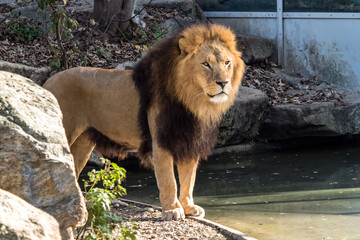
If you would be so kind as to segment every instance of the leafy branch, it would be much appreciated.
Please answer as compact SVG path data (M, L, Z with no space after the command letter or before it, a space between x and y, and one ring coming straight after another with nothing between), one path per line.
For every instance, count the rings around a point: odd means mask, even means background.
M72 30L78 27L78 22L74 19L68 16L66 12L63 8L59 7L62 2L66 6L66 0L37 0L39 10L44 11L49 7L51 10L50 18L51 17L52 24L50 28L50 32L55 35L58 47L60 48L61 56L61 61L59 65L64 67L65 69L69 68L68 61L68 54L63 44L64 39L73 39Z
M106 159L102 159L105 165L104 169L98 171L94 170L88 173L89 179L84 181L84 185L86 194L88 217L87 224L78 230L78 235L77 240L87 239L91 239L95 240L100 239L111 239L113 231L119 223L121 228L120 230L122 239L135 239L135 235L129 229L120 225L124 220L115 214L110 214L111 204L117 197L126 194L126 190L121 185L122 180L126 177L126 170ZM96 187L101 181L103 188ZM137 229L134 225L133 230Z

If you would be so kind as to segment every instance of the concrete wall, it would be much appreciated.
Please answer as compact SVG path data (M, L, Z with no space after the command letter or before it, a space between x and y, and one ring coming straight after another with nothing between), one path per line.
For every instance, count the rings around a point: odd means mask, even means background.
M307 77L317 76L320 80L333 83L338 85L360 90L360 18L335 19L331 18L283 18L283 56L284 61L283 66L287 69ZM277 18L250 18L220 17L221 15L213 17L207 16L214 22L221 23L230 27L235 31L239 33L249 34L267 38L277 44Z
M241 20L236 18L211 18L212 22L217 23L223 24L227 26L231 27L231 29L237 33L241 33L248 34L256 36L259 36L272 40L275 44L276 40L276 31L277 33L276 24L276 19L272 18L242 18Z
M346 87L355 88L360 90L360 19L285 19L284 24L284 67L307 76L317 76L322 80Z

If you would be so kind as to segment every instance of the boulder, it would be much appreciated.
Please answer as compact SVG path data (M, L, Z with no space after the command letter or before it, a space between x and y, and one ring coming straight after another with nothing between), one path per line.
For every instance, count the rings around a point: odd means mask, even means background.
M76 179L72 157L70 153L62 123L62 114L54 96L49 92L28 79L16 74L0 71L0 188L10 192L18 196L56 218L60 225L63 239L72 239L72 229L85 224L87 217L86 205Z
M46 80L49 76L50 70L51 72L50 68L43 67L39 68L29 66L21 64L16 63L12 63L0 60L0 70L15 73L31 79L32 80L36 83L40 85L42 85Z
M36 20L42 25L44 29L50 29L51 25L50 8L48 8L45 12L41 11L38 11L38 6L37 1L31 1L27 2L23 1L18 1L22 3L11 11L11 14L16 16L17 15Z
M227 113L226 113L220 126L220 131L218 137L217 147L232 145L236 145L241 143L247 140L253 140L257 135L266 109L269 101L268 97L264 93L259 90L241 86L238 95L235 100L234 104Z
M237 36L237 40L238 48L243 54L242 58L246 64L252 64L256 62L261 62L265 61L272 55L274 47L270 40L261 37L243 34L238 34Z
M35 19L37 16L37 12L38 6L37 2L33 1L35 2L31 2L24 4L24 5L14 9L13 11L12 9L12 14L16 14L27 17L28 18Z
M346 103L345 107L342 105L338 106L335 102L316 102L309 104L296 105L292 104L275 105L270 107L267 113L261 128L261 137L270 140L281 140L293 138L310 137L328 137L339 136L356 135L360 134L360 92L347 90L342 92L343 99Z
M175 18L168 19L160 24L163 28L167 30L167 35L169 36L173 35L183 29L188 25L184 25L180 20L179 22L179 18L175 17Z
M0 7L4 7L2 6L12 8L18 7L19 1L17 0L0 0Z
M175 34L189 26L195 23L187 19L184 19L180 17L175 17L170 19L169 19L160 24L163 28L167 30L166 36L171 36Z
M0 226L2 226L3 232L0 236L0 239L15 240L21 239L24 240L61 240L61 237L59 228L59 224L54 217L30 204L22 199L4 190L0 189Z

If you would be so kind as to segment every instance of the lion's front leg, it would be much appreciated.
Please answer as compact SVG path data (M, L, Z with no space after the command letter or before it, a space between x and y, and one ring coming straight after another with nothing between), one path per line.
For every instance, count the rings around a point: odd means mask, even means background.
M193 195L193 191L195 183L196 173L197 168L198 164L198 160L191 160L193 161L182 163L183 164L178 164L177 167L179 175L180 187L180 197L179 199L185 213L185 215L190 216L199 217L201 218L205 216L205 212L204 209L199 206L194 204Z
M184 211L177 197L177 187L174 172L173 158L171 154L167 151L161 148L155 146L153 149L153 157L154 169L158 187L160 194L160 199L162 207L162 218L166 220L175 220L184 219L185 217Z

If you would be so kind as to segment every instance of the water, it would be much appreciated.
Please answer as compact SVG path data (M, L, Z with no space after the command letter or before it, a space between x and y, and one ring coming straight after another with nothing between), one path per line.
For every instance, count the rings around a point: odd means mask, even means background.
M355 147L336 149L308 150L245 156L230 156L220 159L212 159L200 165L198 172L194 194L195 202L206 209L206 218L238 230L258 239L271 240L307 239L314 240L334 239L339 240L360 240L360 147ZM151 171L128 171L126 186L128 193L128 198L153 204L160 205L158 198L158 192L154 175Z

